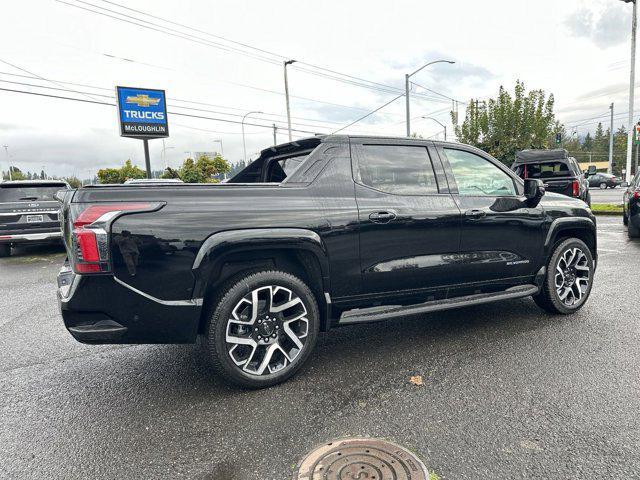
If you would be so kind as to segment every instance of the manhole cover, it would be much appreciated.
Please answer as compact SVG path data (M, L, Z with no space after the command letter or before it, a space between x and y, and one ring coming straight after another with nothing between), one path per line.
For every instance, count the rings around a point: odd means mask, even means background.
M311 452L301 463L294 480L428 480L428 473L426 467L415 455L403 448L391 442L375 439L343 439L324 444Z

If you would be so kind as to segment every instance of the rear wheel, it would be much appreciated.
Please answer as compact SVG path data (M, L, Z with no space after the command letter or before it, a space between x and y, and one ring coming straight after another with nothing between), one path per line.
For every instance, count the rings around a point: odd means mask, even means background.
M628 217L626 213L624 211L623 214L623 223L626 227L628 224Z
M634 226L632 221L629 219L627 219L627 229L629 238L636 238L640 237L640 230L638 227Z
M0 257L6 257L10 256L11 252L11 248L9 244L0 244Z
M547 272L540 293L533 297L538 306L550 313L565 314L573 313L583 306L590 294L593 278L594 266L592 254L584 242L575 238L571 238L562 241L555 246L547 267Z
M263 271L235 277L223 288L207 327L205 346L215 371L227 381L246 388L261 388L283 382L297 372L309 356L315 344L319 328L319 312L316 300L308 286L297 277L281 271Z

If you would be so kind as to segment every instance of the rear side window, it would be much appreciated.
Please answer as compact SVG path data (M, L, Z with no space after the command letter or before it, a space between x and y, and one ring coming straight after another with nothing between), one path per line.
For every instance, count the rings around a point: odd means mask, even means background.
M546 163L532 164L524 164L516 167L516 174L522 178L551 178L559 176L569 176L571 173L567 164L563 162L544 162Z
M358 164L359 181L365 185L384 192L401 195L421 195L438 193L434 171L426 147L416 146L370 145L363 145Z

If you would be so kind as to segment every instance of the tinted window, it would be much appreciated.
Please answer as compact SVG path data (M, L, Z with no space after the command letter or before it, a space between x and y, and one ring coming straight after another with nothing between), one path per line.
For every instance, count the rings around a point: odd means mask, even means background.
M477 196L511 196L516 195L516 192L513 180L510 176L487 160L475 154L466 151L444 148L445 152L450 164L460 195Z
M66 189L66 185L61 185L57 186L36 186L38 187L22 186L18 187L12 186L5 186L0 189L0 202L28 201L43 200L55 200L54 195L57 191Z
M414 195L437 193L438 191L434 173L426 148L415 146L369 145L363 145L363 154L358 164L360 181L366 185L385 192L397 194Z
M544 162L546 163L520 165L516 167L516 174L522 178L549 178L559 176L570 176L570 171L568 165L563 162Z

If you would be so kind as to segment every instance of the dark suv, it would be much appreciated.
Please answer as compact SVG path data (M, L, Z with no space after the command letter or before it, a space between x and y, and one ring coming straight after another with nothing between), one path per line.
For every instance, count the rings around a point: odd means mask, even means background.
M566 149L542 150L530 149L517 152L512 168L520 178L525 179L530 178L542 180L546 190L582 200L590 205L591 199L589 192L589 183L586 178L596 173L595 166L590 166L586 174L582 172L575 158L569 156Z
M623 195L623 223L627 226L629 238L635 238L640 237L640 175L636 175L626 189Z
M59 220L59 202L53 197L57 191L70 189L69 185L63 181L35 180L27 181L6 181L0 183L0 257L10 256L11 246L20 243L27 243L31 244L40 243L61 242L61 230Z

